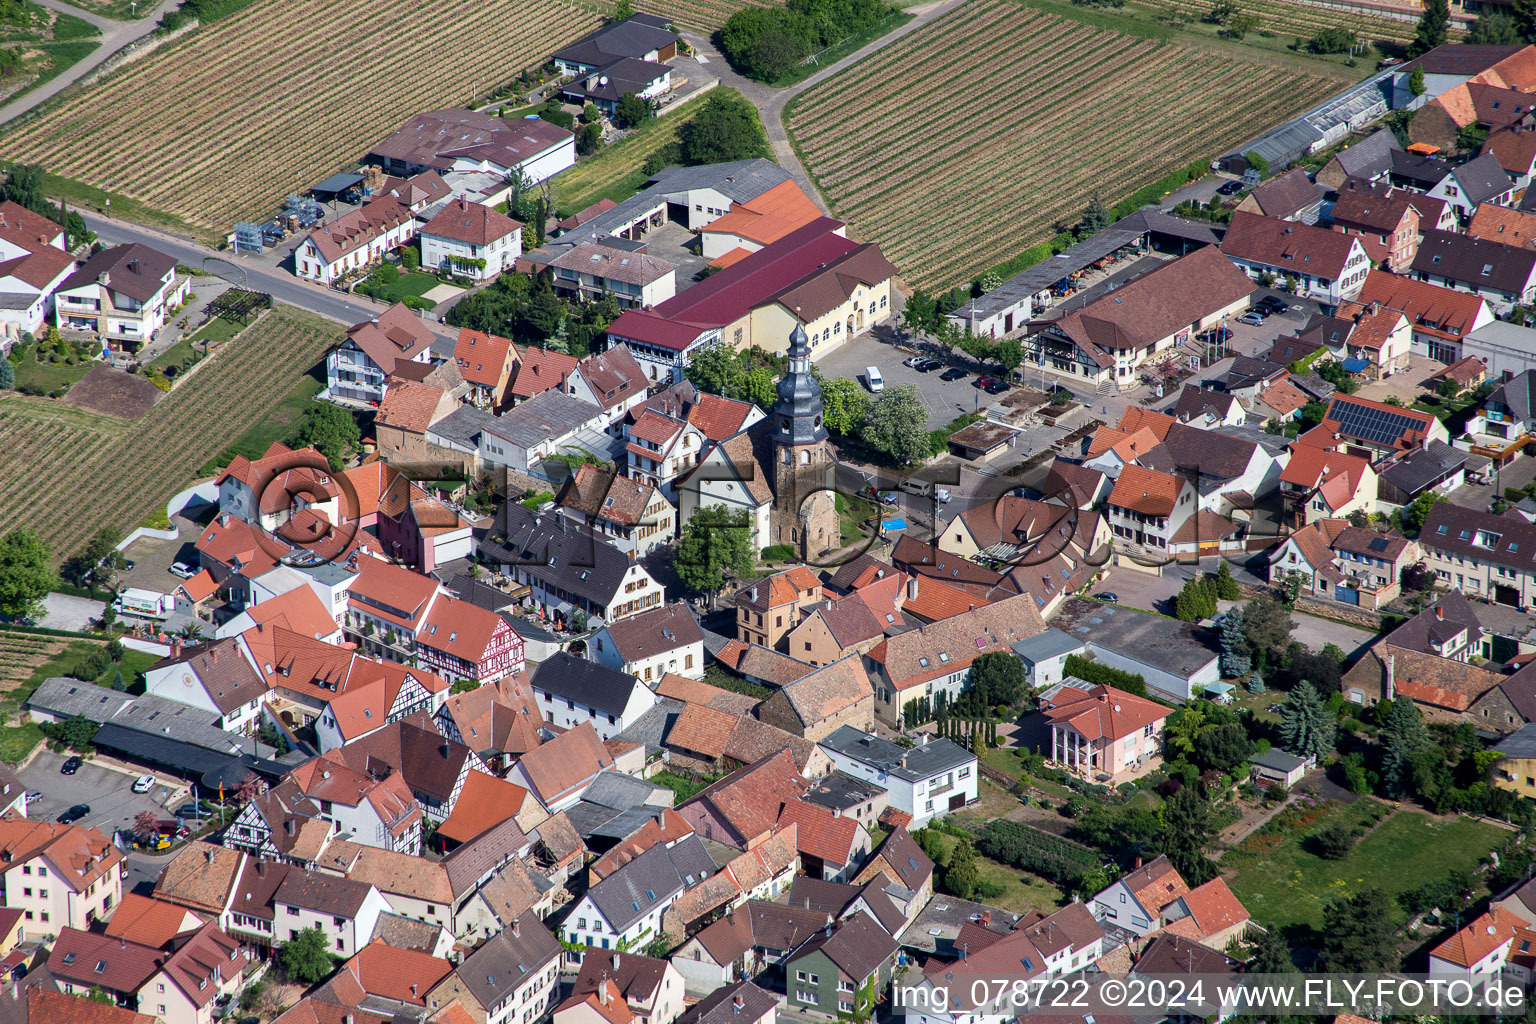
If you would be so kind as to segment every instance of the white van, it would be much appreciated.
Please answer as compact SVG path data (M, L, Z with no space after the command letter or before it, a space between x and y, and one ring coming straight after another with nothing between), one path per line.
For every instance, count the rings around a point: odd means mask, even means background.
M878 368L874 366L867 366L865 373L867 386L871 393L879 393L883 391L883 378Z

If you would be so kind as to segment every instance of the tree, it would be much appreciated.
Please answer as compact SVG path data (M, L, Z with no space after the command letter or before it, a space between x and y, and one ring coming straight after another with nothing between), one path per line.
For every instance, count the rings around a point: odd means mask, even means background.
M331 975L336 965L335 959L330 953L325 935L318 926L301 930L294 938L280 946L280 956L284 970L289 977L308 985L318 983Z
M108 564L116 567L118 556L117 546L121 541L121 531L115 527L105 526L98 529L84 548L82 553L85 559L93 568Z
M727 345L717 344L705 348L694 354L689 365L685 370L685 378L701 391L724 397L731 397L741 391L746 376L738 354Z
M972 662L970 676L970 691L975 693L980 704L986 707L1015 704L1027 693L1027 679L1022 661L1011 653L991 652L979 656Z
M1204 854L1204 849L1215 833L1209 802L1192 786L1184 786L1158 811L1163 830L1160 840L1160 852L1164 853L1190 887L1201 885L1215 877L1217 868Z
M1260 26L1259 17L1249 12L1238 12L1230 17L1222 30L1224 34L1234 39L1241 40L1248 34L1257 30Z
M1379 736L1382 755L1381 770L1383 788L1389 796L1401 798L1413 792L1415 762L1421 752L1429 746L1429 740L1418 708L1408 698L1399 698L1392 701L1379 719L1382 723Z
M1355 828L1345 821L1335 818L1325 823L1311 837L1312 845L1319 856L1329 860L1341 860L1351 852L1359 836Z
M158 834L158 817L153 811L145 810L138 813L133 820L132 831L140 840L146 842Z
M1430 511L1439 502L1448 500L1443 493L1432 489L1423 493L1407 506L1401 509L1399 516L1399 523L1404 533L1411 538L1416 537L1422 529Z
M773 371L766 366L756 366L746 372L743 382L742 398L756 405L765 412L771 412L777 400L776 383Z
M1221 600L1235 601L1241 599L1242 593L1238 583L1232 575L1229 564L1224 559L1219 565L1216 577L1217 597Z
M1099 196L1096 194L1091 197L1087 206L1084 210L1077 226L1078 234L1085 236L1093 235L1112 224L1114 220L1112 212L1106 207Z
M1247 761L1255 752L1255 745L1241 724L1234 722L1228 722L1208 729L1197 737L1195 744L1195 760L1205 768L1229 773Z
M46 198L44 187L45 173L40 165L14 164L7 171L4 184L0 186L0 201L6 200L14 202L32 211L52 218L53 211Z
M31 529L17 527L0 538L0 616L12 619L30 618L40 613L41 601L57 583L57 576L52 568L49 549Z
M1194 753L1196 742L1200 734L1207 726L1204 708L1200 703L1190 702L1169 716L1165 729L1165 744L1180 757L1187 758Z
M1514 0L1513 6L1509 9L1509 14L1513 21L1518 43L1526 43L1536 40L1536 0Z
M842 437L857 433L863 426L871 404L868 393L852 377L823 378L813 364L813 373L821 383L824 409L823 422L829 432Z
M624 127L632 129L637 127L652 114L651 105L643 98L632 92L626 92L618 100L615 109L615 116L622 123Z
M925 458L929 453L929 436L925 427L929 413L916 384L901 384L887 389L872 401L866 419L864 439L874 449L899 464L914 462Z
M1225 613L1221 625L1220 640L1222 651L1219 669L1224 677L1233 678L1247 675L1251 670L1251 658L1246 636L1242 606L1235 606Z
M767 138L755 108L739 94L716 91L705 97L699 110L679 131L681 152L685 162L691 165L727 162L769 155Z
M1267 595L1261 595L1248 602L1244 610L1244 627L1247 641L1261 671L1267 663L1268 653L1283 650L1294 627L1289 611L1277 600Z
M969 899L973 896L980 881L977 857L971 838L960 838L955 846L943 876L944 889L951 895L964 899Z
M297 448L313 446L327 459L333 471L339 471L361 442L361 432L353 413L336 405L315 401L310 404L298 429L291 441L291 446Z
M1391 898L1382 889L1370 888L1349 897L1327 901L1324 906L1317 971L1334 973L1361 973L1394 970L1400 965L1397 950L1398 937Z
M1256 171L1261 178L1268 176L1270 166L1268 160L1256 151L1248 151L1243 155L1250 168Z
M684 527L674 564L681 582L695 592L715 595L724 586L726 569L739 576L750 573L754 564L750 515L746 510L731 511L721 504L699 507Z
M1416 67L1410 76L1409 83L1410 92L1416 97L1422 95L1427 89L1424 79L1422 68Z
M1416 57L1445 44L1447 40L1450 18L1450 14L1447 0L1425 0L1424 9L1419 21L1414 38L1409 45L1407 54L1411 57Z
M602 134L600 126L594 123L583 124L577 134L576 145L578 155L589 155L596 152L601 146Z
M1250 931L1251 953L1248 970L1253 974L1286 974L1295 972L1295 966L1290 947L1286 942L1280 929L1272 927L1262 932L1255 930Z
M623 21L634 16L634 11L631 0L618 0L613 16L615 21Z
M0 357L0 390L10 390L15 388L16 384L15 371L12 363L8 358Z
M1281 709L1280 738L1283 749L1299 757L1322 759L1335 745L1335 723L1315 688L1304 679L1293 687Z
M1217 587L1215 581L1208 577L1188 579L1175 597L1175 617L1186 622L1193 622L1212 617L1216 612Z

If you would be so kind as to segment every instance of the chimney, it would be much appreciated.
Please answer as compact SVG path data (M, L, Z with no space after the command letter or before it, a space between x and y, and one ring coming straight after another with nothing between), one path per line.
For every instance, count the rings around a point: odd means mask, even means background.
M1386 670L1385 699L1389 701L1395 699L1395 654L1389 653L1386 660Z
M1142 868L1142 857L1139 855L1135 857L1133 864L1133 870Z
M604 1006L607 1006L609 1002L609 990L607 981L600 983L597 990L600 1003Z
M914 575L908 579L907 586L907 600L917 600L919 595L919 589L918 578Z
M258 877L265 878L266 865L264 860L258 859L256 863L256 870ZM211 852L209 858L211 862Z
M413 982L410 986L411 992L413 999L418 997L418 984Z
M611 959L612 965L616 972L621 966L621 958L618 952L616 950Z
M744 1008L744 1000L739 992L732 997L733 1010L738 1012Z
M511 923L511 932L514 938L520 938L520 919L515 917Z
M1443 620L1444 616L1443 609L1438 603L1434 610L1435 612L1435 618L1438 620Z
M181 639L178 637L172 639L171 646L171 658L174 659L179 658L181 654Z
M230 517L228 512L220 512L218 519L221 526L229 526Z

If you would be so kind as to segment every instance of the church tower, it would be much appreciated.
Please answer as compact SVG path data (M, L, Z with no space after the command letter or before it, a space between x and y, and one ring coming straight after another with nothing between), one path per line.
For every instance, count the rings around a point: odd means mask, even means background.
M823 422L822 389L810 372L810 348L805 330L798 323L791 335L786 376L777 385L778 398L771 415L773 456L769 482L774 495L772 529L775 544L791 544L807 559L815 558L837 547L840 538L833 494L835 467L827 442L827 432Z

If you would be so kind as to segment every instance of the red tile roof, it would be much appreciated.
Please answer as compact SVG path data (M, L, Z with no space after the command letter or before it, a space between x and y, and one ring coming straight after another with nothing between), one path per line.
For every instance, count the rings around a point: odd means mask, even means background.
M366 994L418 1006L425 1006L427 993L451 973L455 967L448 961L412 950L393 947L375 938L344 964L342 969L353 974Z
M533 397L557 386L563 389L567 378L580 362L573 356L530 346L522 353L512 388L512 394L519 400Z
M1431 950L1430 956L1466 968L1472 967L1502 945L1512 942L1516 929L1525 928L1525 923L1511 912L1495 907Z
M1070 686L1061 688L1043 710L1049 722L1067 724L1088 740L1103 739L1112 742L1134 735L1147 726L1166 718L1170 713L1170 709L1147 699L1107 686L1099 685L1085 690Z
M1486 302L1478 295L1394 275L1375 268L1368 274L1357 300L1362 303L1378 302L1384 307L1402 312L1418 331L1430 331L1448 337L1459 337L1472 331L1480 311L1486 309Z
M1167 517L1174 511L1185 482L1172 474L1154 471L1135 465L1126 465L1122 469L1109 499L1110 505L1158 517Z
M202 922L182 906L129 892L125 893L104 930L105 935L148 946L163 947L182 932L200 927Z
M785 805L779 817L780 826L794 825L797 830L797 849L803 854L816 857L830 865L845 865L850 863L861 826L853 818L838 816L830 809L820 805L797 801Z
M432 220L421 229L421 234L446 238L472 245L485 246L523 228L519 222L492 208L459 198L449 202Z
M504 375L510 366L510 357L517 355L511 339L462 328L454 350L454 358L467 382L485 387L496 388L502 385Z
M518 813L523 807L528 795L523 787L480 771L471 770L466 775L458 800L448 818L443 821L436 832L455 842L465 843Z

